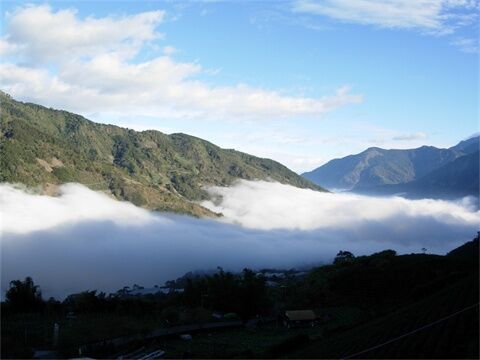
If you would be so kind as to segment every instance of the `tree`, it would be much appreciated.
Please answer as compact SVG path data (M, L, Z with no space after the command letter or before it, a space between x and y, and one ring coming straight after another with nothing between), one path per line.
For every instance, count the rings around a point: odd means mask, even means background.
M334 264L340 264L351 263L354 259L355 257L351 252L347 251L339 251L334 260Z
M19 280L15 280L10 282L10 287L6 294L6 301L14 312L34 312L42 310L44 303L42 297L41 291L39 286L35 285L31 277L26 277L24 281Z
M266 282L265 278L262 276L257 276L255 272L250 269L245 268L242 273L239 283L239 294L238 296L240 301L238 311L242 319L246 320L251 317L262 313L270 306L267 293Z

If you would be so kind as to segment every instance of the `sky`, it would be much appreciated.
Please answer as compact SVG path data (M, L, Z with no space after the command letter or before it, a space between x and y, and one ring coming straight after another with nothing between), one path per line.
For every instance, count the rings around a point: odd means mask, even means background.
M75 112L95 121L120 125L138 130L155 129L168 133L181 132L200 137L219 145L278 160L297 172L309 171L331 159L359 152L371 146L390 148L410 148L425 145L449 147L479 131L479 53L479 0L382 0L202 1L101 1L23 2L3 0L1 5L0 60L0 88L17 99Z

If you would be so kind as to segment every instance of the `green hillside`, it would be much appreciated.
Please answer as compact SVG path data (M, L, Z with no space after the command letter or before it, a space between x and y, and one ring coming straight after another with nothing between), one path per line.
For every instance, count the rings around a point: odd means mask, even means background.
M299 187L324 191L322 188L299 176L274 160L260 158L230 149L224 149L201 139L183 134L166 135L158 131L145 131L139 132L115 126L95 123L73 113L51 109L35 104L18 102L5 93L0 93L1 108L0 127L0 182L20 183L30 186L42 186L46 192L55 192L56 185L68 182L78 182L96 190L103 190L112 194L116 197L149 209L186 213L197 216L215 215L194 202L208 197L203 186L214 185L229 185L237 179L268 179Z

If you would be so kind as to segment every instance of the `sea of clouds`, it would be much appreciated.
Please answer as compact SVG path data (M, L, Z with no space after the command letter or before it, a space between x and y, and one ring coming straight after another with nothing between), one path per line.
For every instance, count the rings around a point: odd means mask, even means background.
M400 253L420 252L423 247L431 253L443 254L473 238L480 223L477 199L467 198L454 202L435 200L409 200L397 197L377 198L344 193L340 194L323 193L265 181L239 181L234 186L208 188L213 200L202 202L205 206L225 216L217 220L196 218L148 211L77 184L67 184L60 187L60 195L53 197L39 194L8 184L0 184L1 268L1 286L3 294L11 280L32 276L35 282L40 284L45 295L61 297L71 293L89 289L97 289L110 292L135 283L147 286L160 285L189 271L214 269L218 266L235 271L247 267L255 268L274 267L302 267L331 261L339 250L348 250L357 255L392 249Z

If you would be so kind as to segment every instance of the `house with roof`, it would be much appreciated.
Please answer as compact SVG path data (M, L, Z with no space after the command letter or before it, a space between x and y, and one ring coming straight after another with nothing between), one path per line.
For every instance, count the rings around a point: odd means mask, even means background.
M316 325L318 319L316 313L312 310L286 310L284 318L284 325L289 328L295 327L314 326Z

